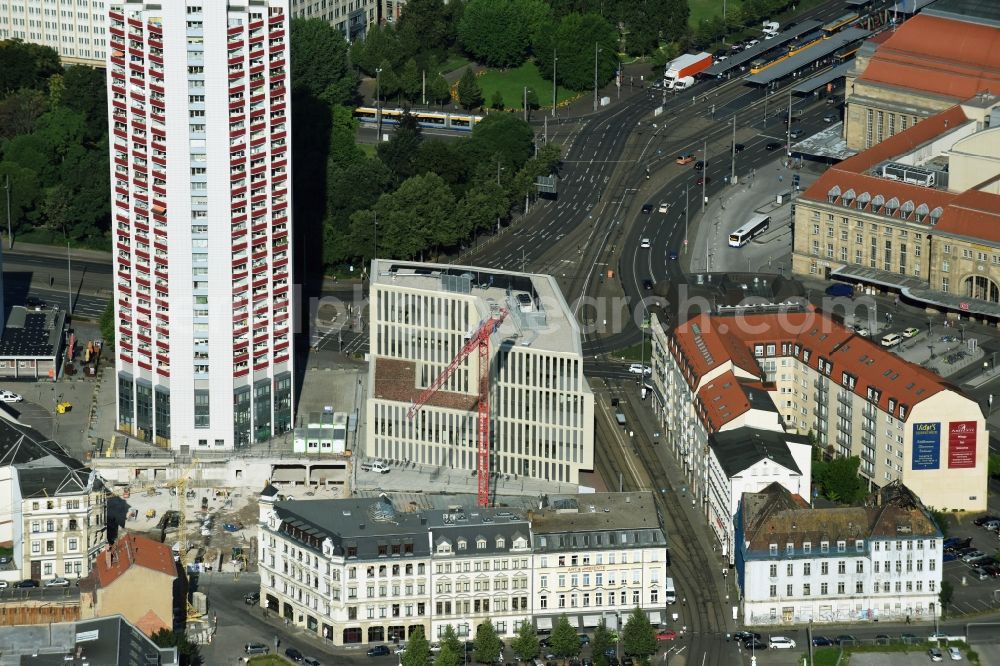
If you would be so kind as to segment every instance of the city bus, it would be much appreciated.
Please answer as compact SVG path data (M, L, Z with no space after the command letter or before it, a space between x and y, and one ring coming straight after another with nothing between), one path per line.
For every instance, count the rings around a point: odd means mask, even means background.
M753 238L769 229L770 215L759 214L754 216L745 224L731 233L729 237L729 246L734 247L742 247L748 243Z

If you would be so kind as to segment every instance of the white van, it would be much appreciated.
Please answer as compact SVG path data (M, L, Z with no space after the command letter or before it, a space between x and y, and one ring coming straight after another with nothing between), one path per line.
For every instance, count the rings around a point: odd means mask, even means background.
M672 604L676 603L676 593L674 585L673 579L669 577L665 579L665 600L667 604Z
M894 333L890 333L882 337L881 341L881 345L885 347L890 348L895 346L899 344L902 340L901 334Z

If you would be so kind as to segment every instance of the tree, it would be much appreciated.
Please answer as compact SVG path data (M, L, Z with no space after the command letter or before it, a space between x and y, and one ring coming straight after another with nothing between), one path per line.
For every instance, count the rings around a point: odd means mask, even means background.
M540 103L537 91L533 88L528 88L525 95L526 99L527 107L529 110L536 110L540 108Z
M463 222L465 233L461 235L466 238L472 231L484 231L492 228L498 219L507 217L510 205L506 193L501 186L490 180L482 183L468 190L456 206L456 217Z
M0 44L0 95L23 88L30 88L38 90L46 90L49 77L62 71L58 55L55 50L49 47L15 40L2 40Z
M538 29L534 49L536 64L542 77L551 80L553 49L559 59L556 74L558 83L573 90L585 90L593 87L595 44L600 49L597 60L598 68L598 84L602 86L609 82L617 70L616 54L618 41L617 30L606 20L595 13L581 14L572 13L562 18L557 24L550 23Z
M477 627L474 643L474 656L476 661L483 664L495 664L500 656L502 647L501 642L496 633L494 626L490 620L486 620Z
M595 664L598 666L608 666L609 661L605 652L616 644L607 628L606 621L602 618L595 630L591 642L591 650L594 657Z
M656 652L657 646L655 632L646 614L637 606L630 615L623 630L622 640L625 653L644 660Z
M440 640L440 649L434 661L434 666L461 666L464 661L464 646L458 638L452 625L446 625L445 631Z
M374 77L377 69L385 62L393 66L401 64L402 57L397 34L391 23L382 26L372 25L367 30L364 40L356 40L352 45L350 51L351 62L369 76Z
M379 159L389 168L397 184L416 174L415 163L416 157L422 141L421 130L414 116L407 111L401 117L396 130L388 141L379 143L376 149Z
M404 98L413 103L420 99L423 87L423 81L422 74L415 59L410 58L405 65L399 78L401 91Z
M47 103L45 96L41 91L28 88L23 88L0 99L0 139L8 139L21 134L28 134L34 131L37 119L46 111Z
M942 580L940 585L939 596L939 602L942 616L944 616L952 600L954 589L953 584L947 580Z
M400 82L388 60L384 60L379 66L377 74L377 95L388 104L388 100L396 96L401 91Z
M295 89L304 90L328 104L349 104L357 98L358 77L348 63L348 46L341 32L332 27L328 22L316 19L293 19L291 23L290 51L292 84Z
M531 127L515 114L490 114L473 128L472 137L464 146L467 155L481 162L493 160L492 165L496 164L494 157L499 154L502 158L504 164L515 169L521 168L534 152L534 133Z
M109 300L99 320L99 325L104 344L106 345L106 352L114 345L116 328L115 323L114 305L113 301Z
M502 110L504 107L504 98L502 92L498 89L493 92L491 98L490 105L492 109L498 110Z
M469 186L469 173L468 156L459 142L436 139L424 139L417 152L414 167L415 173L437 173L450 186L457 196L461 195Z
M105 75L101 69L83 66L71 66L66 68L63 77L63 87L62 104L72 110L82 114L86 124L88 136L91 140L96 140L105 135L107 126L107 107Z
M15 236L18 231L30 229L38 218L40 208L43 195L37 172L8 159L0 163L0 180L6 188L9 179L10 212Z
M155 644L161 647L177 647L181 666L200 666L203 662L199 646L189 641L183 633L176 633L170 629L162 628L149 637Z
M482 90L471 68L467 68L460 80L457 88L458 100L462 107L468 110L481 106L483 102L483 95Z
M828 500L849 504L857 503L865 497L865 486L858 474L861 459L855 455L850 457L839 457L824 463L814 463L814 480L822 486L824 495Z
M459 40L466 51L479 61L492 67L513 67L523 63L528 52L531 41L532 24L528 23L527 9L529 0L470 0L466 5L462 19L458 26Z
M538 639L533 626L530 622L523 622L519 628L517 633L511 644L511 648L519 661L533 661L540 653L540 647Z
M400 661L403 666L428 666L432 663L431 654L428 642L424 635L422 627L418 627L411 635Z
M988 475L994 477L1000 477L1000 454L989 454L988 461Z
M430 77L427 82L427 98L437 104L445 105L451 100L451 88L446 78L439 73Z
M558 620L553 628L550 638L550 647L555 655L561 657L572 657L578 655L581 648L580 641L575 629L571 626L565 614L563 614Z
M405 57L413 57L425 52L444 53L451 44L452 36L444 0L408 0L403 6L399 19L398 35L400 47Z

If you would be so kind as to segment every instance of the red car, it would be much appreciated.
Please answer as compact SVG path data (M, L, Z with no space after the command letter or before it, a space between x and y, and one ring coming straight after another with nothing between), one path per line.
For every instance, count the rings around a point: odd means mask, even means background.
M673 640L677 638L677 633L673 630L668 630L661 631L656 634L656 638L658 641L663 640Z

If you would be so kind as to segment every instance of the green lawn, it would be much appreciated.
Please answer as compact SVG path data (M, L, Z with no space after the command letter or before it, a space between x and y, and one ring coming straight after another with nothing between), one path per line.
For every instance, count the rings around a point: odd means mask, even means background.
M34 243L57 246L65 248L65 237L60 233L41 228L25 232L15 232L14 242ZM111 240L107 237L99 236L91 239L73 241L70 247L81 249L88 249L106 251L111 250Z
M821 648L814 650L814 666L836 666L839 652L839 648Z
M709 18L715 15L722 15L723 11L723 4L724 0L688 0L688 4L690 9L689 19L689 23L692 27L696 27L701 20ZM727 10L735 6L740 6L740 0L725 0Z
M470 64L470 61L465 57L459 54L449 53L447 58L444 62L439 64L437 70L446 75L453 71L461 69Z
M629 347L617 350L609 356L614 360L620 360L640 362L644 360L646 365L650 365L651 353L651 339L646 337L645 341L644 350L638 343Z
M366 155L370 157L374 157L377 153L377 148L375 144L359 143L358 146Z
M275 655L267 655L263 656L257 656L250 659L248 664L252 666L286 666L292 663L290 661L282 657Z
M523 109L523 96L525 87L535 90L542 108L552 108L552 86L551 81L542 78L533 62L527 62L517 68L504 71L491 69L487 71L477 79L483 93L485 104L489 105L495 90L499 90L503 96L505 108ZM557 93L558 102L562 104L576 98L580 93L559 86Z

